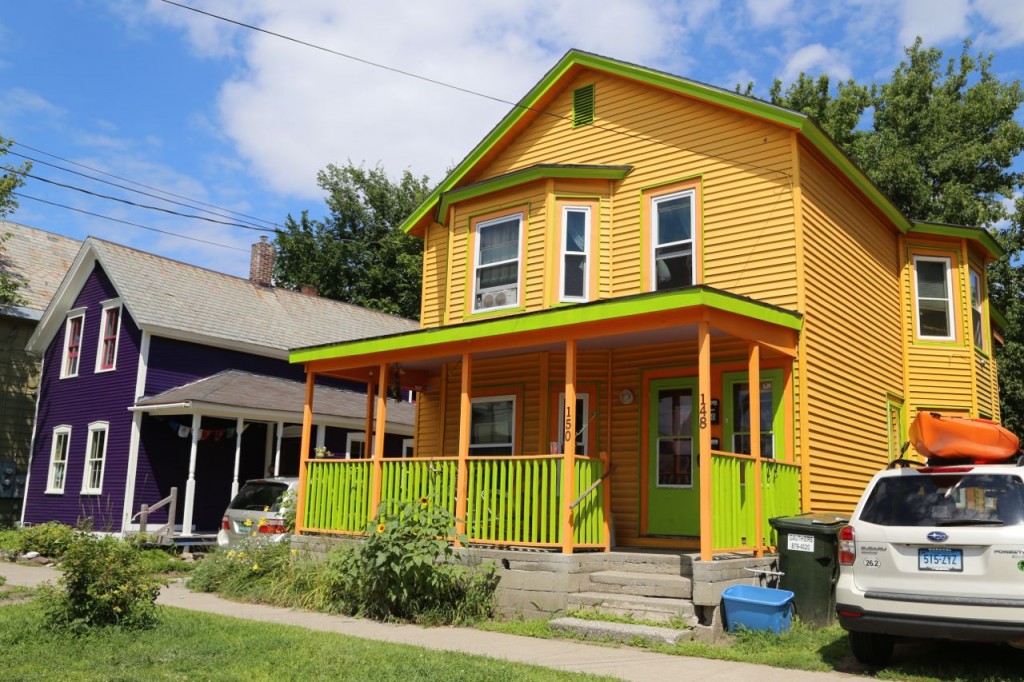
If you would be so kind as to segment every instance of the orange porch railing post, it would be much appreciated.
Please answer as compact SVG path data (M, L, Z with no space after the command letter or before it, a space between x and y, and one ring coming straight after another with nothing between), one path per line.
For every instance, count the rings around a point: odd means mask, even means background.
M462 357L460 397L460 411L458 453L458 462L456 478L457 491L456 496L456 546L460 545L458 537L466 533L466 518L468 506L468 466L471 417L472 410L470 388L471 384L472 356L468 353L464 353Z
M710 326L706 319L698 324L698 343L699 353L698 376L699 408L699 472L700 494L700 548L701 560L709 562L713 558L712 515L713 502L712 495L712 478L711 435L709 407L711 388L711 349Z
M375 415L376 416L375 433L372 440L366 439L367 448L373 446L372 455L372 481L370 513L372 517L376 515L381 502L382 480L383 476L384 434L386 423L386 409L388 370L387 364L381 364L379 370L378 384Z
M761 458L761 419L760 346L755 343L750 343L748 349L748 390L750 422L750 454L754 457L753 468L753 481L748 481L748 486L753 484L755 506L754 513L755 522L754 539L755 556L761 557L764 552L762 529L763 499L763 492L761 482L762 463Z
M316 375L314 372L307 370L307 377L303 410L303 419L301 435L298 494L296 504L295 534L300 534L304 529L304 515L307 493L306 487L308 479L308 465L311 440L313 405Z
M576 365L577 343L573 338L566 342L565 373L565 405L562 417L563 431L562 496L562 535L561 544L563 553L572 554L574 545L574 535L573 510L570 506L575 498L575 465L576 443Z

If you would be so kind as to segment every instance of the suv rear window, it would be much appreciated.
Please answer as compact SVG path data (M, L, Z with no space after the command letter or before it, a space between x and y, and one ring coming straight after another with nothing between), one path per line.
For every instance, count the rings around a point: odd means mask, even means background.
M261 511L269 507L271 511L278 511L278 502L287 489L287 484L273 482L261 482L257 483L246 483L228 506L232 509L242 509L252 511Z
M1006 474L940 473L880 478L866 502L860 520L883 526L1004 525L1016 525L1024 523L1024 482L1017 476Z

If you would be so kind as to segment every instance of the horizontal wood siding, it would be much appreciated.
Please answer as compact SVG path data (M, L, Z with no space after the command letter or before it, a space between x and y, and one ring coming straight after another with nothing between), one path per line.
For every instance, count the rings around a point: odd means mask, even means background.
M444 226L435 223L428 225L424 241L423 282L420 323L423 328L439 327L444 321L444 310L447 303L447 288L448 246L449 232Z
M805 377L798 377L798 389L808 402L807 423L811 501L813 510L851 511L869 478L888 461L886 405L887 393L902 395L903 385L898 249L896 230L860 199L840 178L807 147L801 144L801 166L806 305L803 332L806 336Z
M976 352L974 358L977 381L978 409L978 416L983 416L992 419L997 409L995 405L997 392L995 381L994 363L982 353Z
M137 372L141 333L126 308L122 307L115 371L95 373L102 314L101 302L119 296L101 266L97 265L84 284L72 307L86 309L78 376L61 380L60 374L65 338L65 322L44 353L44 371L40 381L40 396L36 435L25 506L25 522L40 523L53 520L73 525L89 517L96 531L120 531L132 418L127 408L133 402ZM101 495L81 495L90 424L99 421L108 421L107 446ZM67 424L72 429L63 494L45 494L54 427Z
M650 242L641 225L641 191L647 187L685 178L700 178L704 213L704 280L707 284L783 306L794 307L797 299L793 273L795 254L789 132L778 126L638 83L608 75L585 72L556 97L547 110L564 117L571 109L573 88L592 83L596 84L596 125L573 128L567 120L541 115L473 180L492 177L540 163L617 164L633 165L633 170L623 182L614 184L610 232L606 238L609 259L602 264L601 293L616 296L638 293L648 288L640 257Z
M0 380L4 389L0 394L0 461L8 462L13 461L16 475L23 476L27 473L30 453L33 421L35 412L35 395L39 380L39 361L37 357L27 352L25 347L35 328L35 321L10 317L1 317L0 322ZM0 498L0 526L12 526L19 520L22 501L19 497Z

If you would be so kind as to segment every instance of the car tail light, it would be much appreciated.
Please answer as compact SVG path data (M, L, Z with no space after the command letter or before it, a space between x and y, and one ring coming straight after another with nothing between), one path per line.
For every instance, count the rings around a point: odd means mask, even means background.
M839 564L842 566L852 566L856 558L855 532L852 526L846 525L839 531Z
M284 521L281 519L267 519L262 521L258 527L258 534L283 534L285 531Z
M221 529L228 531L230 530L230 521L229 517L225 515L222 519Z

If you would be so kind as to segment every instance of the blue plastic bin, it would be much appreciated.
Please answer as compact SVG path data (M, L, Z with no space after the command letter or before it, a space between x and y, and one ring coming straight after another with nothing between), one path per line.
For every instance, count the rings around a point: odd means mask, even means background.
M788 631L791 624L793 591L748 585L733 585L723 591L724 618L728 631L734 632L741 626L751 630L769 630L779 634Z

